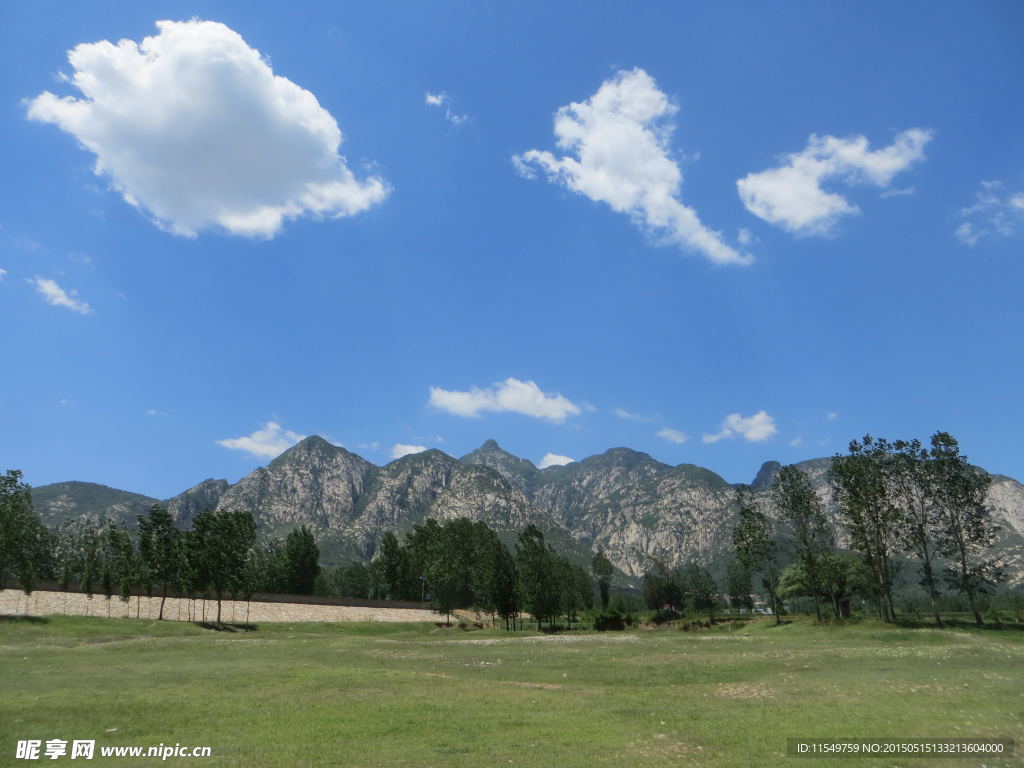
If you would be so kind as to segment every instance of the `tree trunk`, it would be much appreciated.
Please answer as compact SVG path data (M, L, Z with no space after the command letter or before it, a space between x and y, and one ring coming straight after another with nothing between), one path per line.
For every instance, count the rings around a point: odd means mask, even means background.
M221 596L218 592L217 601L217 623L220 624L221 622L221 609L222 605L221 600Z
M934 583L934 578L930 555L926 546L923 550L924 559L923 563L924 579L928 590L931 607L937 627L941 628L945 627L939 613L937 592Z
M165 584L161 600L160 607L159 609L158 620L163 620L163 615L164 607L167 595L167 588Z

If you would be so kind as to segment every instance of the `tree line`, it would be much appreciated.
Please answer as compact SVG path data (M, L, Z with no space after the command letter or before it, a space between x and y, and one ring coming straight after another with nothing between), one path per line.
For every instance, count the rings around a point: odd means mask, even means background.
M577 612L594 606L594 580L598 585L603 607L607 606L609 586L614 569L602 552L595 555L589 570L571 561L546 542L543 532L531 523L518 536L511 550L487 524L459 518L442 522L432 519L410 529L402 542L394 532L385 533L371 563L351 563L324 574L317 587L323 594L428 602L435 611L446 614L448 621L453 610L473 608L505 622L506 629L514 628L524 612L532 616L540 630L545 622L552 630L563 616L570 625L579 618Z
M847 454L833 455L827 474L829 489L850 551L841 551L836 544L838 533L806 474L794 465L782 467L769 490L770 510L748 487L737 490L738 521L733 533L734 555L738 568L757 573L776 617L780 615L783 597L808 596L820 621L822 604L830 603L835 617L849 617L851 597L856 591L873 599L881 621L895 621L893 592L901 563L913 562L936 624L941 627L940 604L944 586L963 597L977 624L983 624L979 603L1003 578L1001 566L991 552L998 530L986 501L991 478L985 471L971 465L951 434L937 431L926 448L917 440L889 440L869 436L850 442Z
M189 531L177 528L169 511L156 505L139 517L134 531L112 521L72 520L50 531L33 511L29 487L13 469L0 481L0 589L11 582L29 594L40 579L53 579L66 591L73 586L91 598L95 593L127 602L134 593L161 598L158 617L162 620L168 595L216 600L219 623L223 598L248 600L254 593L315 594L426 602L449 618L453 610L475 608L505 621L506 629L522 623L523 612L552 629L563 615L571 626L580 611L594 606L594 580L606 609L614 567L601 552L594 556L590 571L556 552L532 523L519 534L512 551L487 524L461 519L442 522L431 519L410 529L402 542L393 532L385 533L374 559L327 570L319 566L319 550L312 532L305 525L291 531L285 538L257 537L254 518L249 510L204 510L195 516Z
M217 600L217 622L221 621L222 599L247 599L257 592L287 592L311 594L319 571L317 547L312 533L305 527L293 530L283 539L257 539L255 522L249 510L204 510L195 516L190 530L177 529L169 511L156 505L138 518L135 531L109 520L99 523L88 518L69 521L52 531L45 526L32 509L30 487L21 480L21 473L13 469L0 479L0 589L11 583L29 594L40 579L53 579L65 592L73 586L90 597L99 593L110 599L116 596L127 603L134 593L160 598L159 616L161 620L168 595Z

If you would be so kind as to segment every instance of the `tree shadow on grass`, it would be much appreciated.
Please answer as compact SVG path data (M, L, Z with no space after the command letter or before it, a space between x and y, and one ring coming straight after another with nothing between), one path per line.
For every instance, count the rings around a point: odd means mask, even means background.
M943 618L944 629L961 630L1001 631L1024 632L1024 622L990 620L986 620L984 624L979 625L972 619ZM933 620L899 617L893 622L894 626L906 629L939 629Z
M253 624L233 624L210 622L193 622L201 628L221 632L244 632L257 631L258 627Z
M46 624L50 622L50 619L45 617L21 615L0 615L0 623L15 623L38 624Z

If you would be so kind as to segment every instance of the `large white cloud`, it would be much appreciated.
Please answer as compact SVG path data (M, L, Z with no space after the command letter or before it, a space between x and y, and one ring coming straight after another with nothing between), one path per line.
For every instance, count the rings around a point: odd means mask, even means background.
M932 136L931 132L923 129L910 129L899 134L890 146L871 152L867 138L860 136L844 139L831 136L811 136L805 149L800 152L785 155L783 165L757 173L752 173L737 181L739 194L747 210L762 219L795 234L806 235L828 235L840 217L859 213L859 208L841 195L822 189L822 182L834 180L850 186L864 183L886 188L895 175L924 157L923 149Z
M429 401L431 405L454 415L473 418L479 417L482 412L513 412L557 423L564 422L567 417L581 413L581 407L559 394L544 393L534 381L521 381L511 377L487 388L474 387L467 391L453 391L431 386Z
M762 410L748 417L744 417L737 413L729 414L723 422L720 431L714 434L704 434L702 440L706 443L713 443L720 440L740 436L751 443L766 440L779 432L773 418L766 411Z
M263 428L255 431L250 435L237 438L218 440L218 444L229 449L242 451L255 457L268 458L274 458L305 438L305 436L282 428L279 423L271 421L265 424Z
M513 160L521 174L532 177L534 167L543 170L550 180L631 217L636 223L656 237L687 250L697 251L715 263L748 264L754 259L725 244L720 233L710 230L702 224L696 212L678 199L683 174L670 155L670 142L673 126L669 120L678 110L643 69L619 72L586 101L562 107L555 114L554 127L557 147L568 154L558 157L551 152L534 149L515 156Z
M107 178L129 203L149 212L159 225L179 235L192 236L203 230L218 227L237 235L272 238L286 220L305 214L338 218L363 211L386 197L388 188L380 178L357 179L337 151L343 137L335 120L309 91L274 73L266 60L234 31L219 23L194 20L185 22L157 21L159 33L141 41L83 43L67 54L73 71L68 81L83 94L81 98L43 93L28 102L29 118L58 125L96 155L94 173Z
M576 460L567 456L551 453L550 452L545 454L538 465L537 465L539 469L544 469L553 466L563 466L570 463L572 463Z
M959 210L959 217L964 220L954 231L955 236L965 245L973 246L982 240L1013 237L1016 233L1017 227L1024 223L1024 193L1007 194L1001 181L983 181L980 188L975 195L975 204Z
M77 290L64 290L56 281L46 278L37 277L26 280L29 284L33 285L46 302L53 306L61 306L83 315L91 314L94 310L85 302L74 298L77 294Z

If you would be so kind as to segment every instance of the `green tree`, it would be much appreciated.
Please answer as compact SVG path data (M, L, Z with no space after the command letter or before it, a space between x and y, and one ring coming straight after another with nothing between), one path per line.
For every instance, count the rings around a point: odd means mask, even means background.
M303 524L300 528L291 530L286 537L284 550L285 572L289 592L295 594L313 594L315 581L320 569L319 564L319 550L312 532Z
M786 465L781 468L771 487L771 494L781 520L791 528L793 535L791 543L793 554L802 565L812 589L816 618L821 621L819 598L822 593L823 569L823 557L833 549L834 535L829 524L822 504L805 474L794 465Z
M642 584L645 603L647 607L661 612L667 606L669 611L682 610L685 606L685 601L679 579L679 572L669 568L661 558L651 558L651 566L644 574Z
M543 620L547 619L552 630L560 606L561 590L558 580L554 553L545 542L543 534L535 525L529 524L519 535L516 550L516 557L520 582L520 591L524 608L534 617L540 631Z
M936 507L938 542L941 554L953 558L953 563L945 569L947 582L966 596L971 611L978 625L984 624L978 606L979 597L992 591L996 582L1002 579L1001 568L995 560L986 556L995 539L998 528L992 521L986 501L991 478L985 471L970 465L966 457L960 453L958 442L949 433L937 432L931 439L930 455L933 469L934 485L932 491Z
M425 574L417 573L417 588L414 596L409 595L407 591L410 567L408 553L400 544L396 535L388 530L383 536L378 550L376 562L380 563L383 590L385 599L398 600L410 599L423 600L425 595Z
M734 559L728 562L726 569L726 589L729 599L731 608L752 609L753 605L751 594L753 590L751 573L750 569L738 560Z
M27 596L33 591L37 580L48 569L51 544L48 531L33 510L30 486L22 481L22 473L18 470L8 470L0 479L0 589L9 581L14 582Z
M161 599L158 619L162 621L165 603L169 590L180 584L184 565L184 549L180 531L174 525L173 518L168 510L153 505L147 514L138 516L139 540L139 554L144 567L146 582L150 585L156 585L161 591Z
M599 550L593 556L591 564L591 572L598 585L600 596L602 611L606 611L608 607L610 588L614 574L614 566L606 556L603 551Z
M874 587L879 599L879 616L883 621L892 622L895 618L892 597L892 556L903 521L899 508L893 504L894 477L890 471L895 468L890 455L891 447L887 441L866 435L862 441L850 441L848 456L837 455L832 458L829 475L838 507L849 531L851 547L861 552L874 577ZM904 476L901 480L911 480L911 476ZM898 488L905 490L901 483Z
M777 624L781 623L781 606L778 597L778 587L781 569L778 559L778 548L774 521L761 511L757 503L757 499L749 488L744 486L737 490L738 521L732 535L736 559L749 570L759 573Z
M704 613L708 618L709 623L714 621L716 609L719 603L719 591L716 583L708 570L695 564L691 564L680 570L680 585L683 596L689 608L698 613Z
M795 562L785 569L780 578L780 594L787 598L804 596L829 600L833 606L834 615L838 618L848 618L850 614L850 602L854 595L873 587L873 575L869 566L859 558L849 553L828 552L821 556L819 578L815 583L810 579L804 563L800 561Z
M371 575L369 569L364 563L356 561L336 568L331 575L332 586L334 594L340 597L361 598L369 598L371 588Z
M916 557L920 565L920 583L927 593L936 626L944 626L939 611L939 589L936 562L938 551L936 540L936 528L939 521L936 464L931 461L928 452L918 440L893 442L890 453L886 458L884 470L889 498L901 515L897 534L902 547Z

